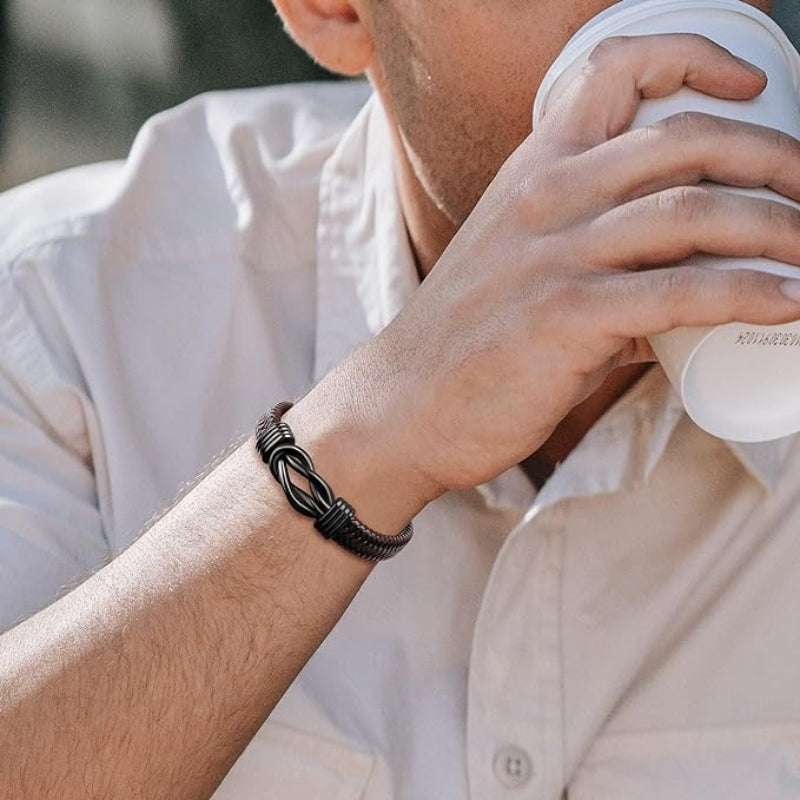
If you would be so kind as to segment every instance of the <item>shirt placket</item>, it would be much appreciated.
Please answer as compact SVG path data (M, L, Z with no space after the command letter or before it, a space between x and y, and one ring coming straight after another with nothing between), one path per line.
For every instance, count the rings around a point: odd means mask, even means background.
M562 784L562 713L560 651L560 576L562 565L562 533L564 516L557 503L538 510L511 533L495 564L476 624L471 658L468 697L467 757L471 800L486 800L498 798L551 798Z
M563 672L561 660L562 606L561 600L565 553L564 547L570 502L576 498L594 498L601 505L603 497L643 481L660 455L679 416L672 410L653 417L647 384L642 384L633 395L597 424L538 494L533 505L505 541L494 566L484 594L473 637L468 694L467 759L471 800L496 800L507 797L533 800L559 800L565 781Z

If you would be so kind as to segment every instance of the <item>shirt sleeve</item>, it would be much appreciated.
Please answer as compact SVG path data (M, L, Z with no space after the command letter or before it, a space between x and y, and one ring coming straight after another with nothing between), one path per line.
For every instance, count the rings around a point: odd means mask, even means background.
M67 334L58 332L57 316L37 323L31 304L19 290L13 271L2 267L0 274L0 632L7 629L49 604L90 575L110 557L98 503L86 419L90 403L79 378L79 371L71 356Z

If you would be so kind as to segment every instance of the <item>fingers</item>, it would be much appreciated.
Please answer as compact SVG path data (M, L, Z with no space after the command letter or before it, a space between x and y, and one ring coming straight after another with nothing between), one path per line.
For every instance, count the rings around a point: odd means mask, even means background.
M772 275L745 270L720 271L687 266L645 272L617 274L598 278L597 303L593 305L599 317L597 323L621 343L665 332L677 327L709 327L736 321L754 324L773 325L791 322L800 318L800 302L787 296L781 289L786 280Z
M663 34L643 37L615 37L602 42L593 52L585 69L553 104L540 124L564 150L572 153L588 149L613 138L629 128L643 99L669 96L685 86L718 98L740 100L751 99L765 89L767 79L763 72L741 60L707 38L694 34Z
M657 124L631 131L571 159L570 167L579 175L592 175L591 184L574 182L570 200L575 206L597 208L599 197L609 207L672 187L697 184L706 181L741 187L766 187L800 202L800 141L771 128L698 113L687 113L670 117Z
M644 197L614 208L583 225L579 232L572 230L569 235L578 259L586 266L604 269L627 269L678 262L698 252L735 257L764 257L800 266L800 211L788 204L739 195L714 187L678 187Z

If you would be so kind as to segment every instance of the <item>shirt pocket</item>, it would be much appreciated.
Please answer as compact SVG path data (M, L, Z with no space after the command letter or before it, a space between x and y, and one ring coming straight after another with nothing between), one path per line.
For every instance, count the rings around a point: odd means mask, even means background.
M730 727L695 730L627 733L602 736L593 746L570 784L568 800L767 800L796 800L800 795L800 722L779 725Z
M350 748L339 743L303 732L286 725L268 720L249 744L214 794L211 800L359 800L364 796L377 757Z

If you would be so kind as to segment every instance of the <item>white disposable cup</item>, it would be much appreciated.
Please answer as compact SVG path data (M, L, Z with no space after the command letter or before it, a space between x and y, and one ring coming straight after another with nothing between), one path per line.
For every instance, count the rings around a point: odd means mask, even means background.
M666 33L699 33L765 70L770 82L762 95L751 101L718 100L685 87L668 98L643 101L632 127L642 127L683 111L697 111L768 126L800 138L800 56L774 20L741 0L622 0L589 22L571 39L544 78L536 98L533 114L535 127L547 113L549 107L582 70L595 46L608 37ZM778 326L759 326L734 323L712 328L680 328L651 338L651 344L671 383L679 393L688 414L702 428L720 438L735 441L767 441L800 431L800 322ZM765 258L726 258L701 255L689 259L689 263L725 270L747 268L800 279L800 269ZM742 189L725 187L725 191L777 200L800 208L799 204L766 189Z

